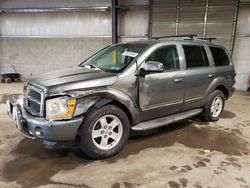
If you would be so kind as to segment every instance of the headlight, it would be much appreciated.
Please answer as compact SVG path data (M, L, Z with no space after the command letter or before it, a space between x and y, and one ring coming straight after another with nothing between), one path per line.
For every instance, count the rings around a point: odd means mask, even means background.
M75 104L76 100L73 98L68 97L64 96L65 97L60 97L47 100L46 103L46 119L49 120L70 119L71 118L72 118L74 112Z

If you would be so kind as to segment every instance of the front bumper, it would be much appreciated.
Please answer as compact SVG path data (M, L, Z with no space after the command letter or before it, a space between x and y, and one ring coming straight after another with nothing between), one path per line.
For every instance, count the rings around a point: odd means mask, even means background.
M39 138L44 140L47 141L55 142L66 141L74 141L76 137L78 129L82 123L83 117L73 118L69 120L52 121L48 121L43 118L39 117L35 117L29 114L23 107L21 103L21 102L18 101L12 96L8 98L7 103L7 108L8 106L7 112L10 117L13 121L15 121L16 126L24 136L33 139Z

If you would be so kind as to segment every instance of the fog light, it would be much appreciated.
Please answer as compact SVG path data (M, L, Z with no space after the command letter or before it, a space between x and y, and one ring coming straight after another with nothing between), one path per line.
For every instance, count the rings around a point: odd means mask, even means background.
M36 127L35 130L35 134L39 137L43 137L44 135L43 131L40 127Z

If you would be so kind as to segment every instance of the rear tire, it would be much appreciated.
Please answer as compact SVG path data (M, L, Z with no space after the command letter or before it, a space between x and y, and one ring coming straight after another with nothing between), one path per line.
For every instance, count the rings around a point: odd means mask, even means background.
M5 83L5 79L3 78L1 78L1 83Z
M15 78L14 81L16 82L20 82L21 81L20 78Z
M80 141L79 146L82 152L88 156L94 159L101 159L109 157L114 155L121 151L128 139L129 134L130 130L130 126L128 118L126 114L123 110L118 107L114 105L107 105L97 109L93 108L87 113L83 123L80 129Z
M203 112L202 111L201 116L202 120L209 121L215 121L219 120L219 117L222 112L224 108L225 102L225 97L223 92L219 90L214 90L208 99L207 103L205 104Z
M9 83L8 84L12 82L11 78L7 78L5 81L7 82L5 83Z

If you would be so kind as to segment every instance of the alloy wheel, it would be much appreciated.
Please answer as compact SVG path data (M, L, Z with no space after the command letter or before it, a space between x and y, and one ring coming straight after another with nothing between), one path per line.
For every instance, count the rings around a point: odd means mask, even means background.
M123 128L122 124L120 120L117 116L113 115L104 115L96 121L93 127L92 132L92 138L94 145L100 149L106 150L110 149L114 147L118 144L121 139L123 132Z

